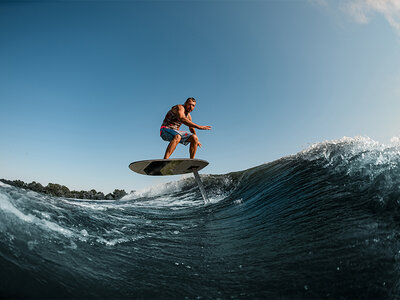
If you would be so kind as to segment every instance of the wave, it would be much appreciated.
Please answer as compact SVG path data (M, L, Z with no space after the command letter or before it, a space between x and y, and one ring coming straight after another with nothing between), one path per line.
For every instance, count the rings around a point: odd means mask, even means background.
M188 177L178 181L134 192L117 201L78 200L46 196L0 183L0 275L4 282L0 287L0 295L5 298L156 298L164 297L186 298L200 298L367 299L395 299L399 298L400 220L400 144L398 138L393 138L390 145L381 144L367 137L346 138L314 144L299 153L243 171L220 175L200 175L212 203L204 206L201 195L193 178Z

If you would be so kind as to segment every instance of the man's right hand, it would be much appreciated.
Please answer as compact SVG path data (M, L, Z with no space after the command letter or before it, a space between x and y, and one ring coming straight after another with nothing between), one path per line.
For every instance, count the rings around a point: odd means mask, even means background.
M199 128L197 129L204 130L211 130L211 126L199 126Z

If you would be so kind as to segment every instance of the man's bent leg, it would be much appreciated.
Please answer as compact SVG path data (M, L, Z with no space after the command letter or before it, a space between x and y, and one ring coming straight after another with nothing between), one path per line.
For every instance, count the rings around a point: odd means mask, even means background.
M178 134L174 136L174 137L169 144L166 150L164 157L164 159L168 159L169 158L176 148L176 147L180 141L181 140L181 136Z
M190 154L190 158L193 159L195 158L195 156L197 149L198 143L199 141L197 135L193 134L188 140L190 143L190 148L189 150Z

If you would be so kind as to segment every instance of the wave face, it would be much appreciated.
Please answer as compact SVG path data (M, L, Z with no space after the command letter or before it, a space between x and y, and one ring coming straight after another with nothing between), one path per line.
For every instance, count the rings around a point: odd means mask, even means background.
M298 154L240 172L221 175L203 175L202 179L212 203L205 206L194 179L190 178L131 194L119 201L90 201L50 197L0 184L0 297L5 298L102 298L191 298L346 299L399 299L400 292L400 145L387 146L359 137L316 144Z

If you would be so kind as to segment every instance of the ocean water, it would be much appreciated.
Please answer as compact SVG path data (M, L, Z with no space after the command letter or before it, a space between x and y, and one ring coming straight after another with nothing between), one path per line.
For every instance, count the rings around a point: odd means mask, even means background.
M128 298L229 299L263 298L268 299L400 299L400 142L395 137L390 145L383 145L365 137L356 137L318 143L299 153L243 171L221 175L200 175L212 202L205 206L193 177L130 194L119 201L99 201L56 198L1 184L0 191L0 297L24 299L124 299Z

